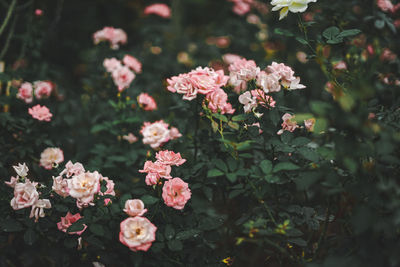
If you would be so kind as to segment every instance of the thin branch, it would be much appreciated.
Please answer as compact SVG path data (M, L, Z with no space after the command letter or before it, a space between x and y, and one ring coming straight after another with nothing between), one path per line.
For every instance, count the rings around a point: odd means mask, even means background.
M0 37L7 26L8 23L13 13L15 6L17 2L17 0L12 0L11 5L10 5L6 15L6 17L3 23L0 28Z
M3 48L1 52L0 53L0 60L2 60L6 53L8 49L12 38L14 34L15 27L17 19L18 16L16 14L15 16L12 23L11 28L7 37Z

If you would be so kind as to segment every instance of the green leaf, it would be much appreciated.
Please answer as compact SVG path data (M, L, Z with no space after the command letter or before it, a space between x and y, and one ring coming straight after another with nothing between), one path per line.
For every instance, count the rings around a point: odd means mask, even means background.
M225 174L221 171L217 169L212 169L208 171L207 176L208 177L216 177L224 175Z
M313 162L318 162L319 160L319 156L317 152L313 150L306 147L303 147L299 149L299 152L304 158L309 160Z
M228 168L224 161L220 159L216 159L214 164L216 168L217 168L224 172L224 173L228 172Z
M341 32L338 36L341 37L348 37L357 35L361 33L361 30L357 29L351 29L349 30L345 30Z
M224 122L228 122L228 120L226 116L218 113L213 113L212 116Z
M178 233L175 238L177 239L175 240L184 240L192 238L196 238L201 232L200 230L194 229L189 229L191 230L186 230Z
M275 32L276 34L285 36L290 37L294 36L295 35L291 32L285 29L277 28L275 28L274 30L274 34Z
M37 235L33 229L29 228L29 230L28 228L24 235L24 240L27 245L33 245L37 239Z
M150 195L145 195L141 197L141 199L145 205L151 205L156 203L160 200L159 199Z
M299 37L294 38L299 42L304 45L307 45L308 43L308 41L303 38Z
M84 219L79 219L79 220L72 224L67 230L68 233L73 232L78 232L84 229L83 220Z
M281 162L274 166L273 170L273 174L274 173L281 171L287 171L296 170L300 168L300 167L290 162Z
M227 179L231 182L233 183L236 182L237 178L237 177L236 173L229 173L227 174L226 175Z
M181 251L183 249L183 245L181 241L177 240L169 240L167 244L168 248L172 251Z
M229 125L232 129L239 130L240 126L238 125L240 124L230 121L228 123L228 127Z
M89 226L89 230L94 234L98 236L104 236L104 229L102 225L98 224L93 224Z
M262 162L261 160L260 167L261 169L264 174L268 174L271 173L273 166L271 161L269 160L263 160Z
M172 225L171 224L167 224L165 229L165 233L164 234L167 240L171 240L175 235L175 231Z
M240 114L232 117L232 121L243 121L247 119L248 115L246 114Z
M339 28L338 28L334 26L331 27L330 27L324 30L322 34L323 36L324 37L329 40L332 39L333 39L338 35L339 35L340 32Z
M291 143L291 145L296 146L303 146L311 142L311 140L305 137L298 137L294 139Z
M94 125L91 130L91 133L97 133L106 129L107 129L107 126L103 124L98 124L100 125Z

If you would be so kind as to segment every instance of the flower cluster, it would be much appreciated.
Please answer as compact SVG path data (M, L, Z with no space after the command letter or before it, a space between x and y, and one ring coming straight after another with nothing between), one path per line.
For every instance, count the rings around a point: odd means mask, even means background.
M296 13L303 12L308 8L308 4L312 2L317 2L317 0L272 0L270 5L273 5L272 11L282 10L280 12L280 20L286 17L289 11L293 13Z
M279 135L281 135L284 131L288 131L292 132L298 128L303 128L298 125L296 119L295 121L295 116L288 113L285 113L282 117L283 123L281 124L282 128L276 133ZM314 126L316 121L315 118L309 118L311 119L304 120L304 123L306 130L311 132L314 131Z
M152 14L157 15L163 18L170 18L171 16L171 10L166 4L156 3L146 7L144 10L144 14L147 15L148 15Z
M39 120L40 121L47 121L47 122L51 121L52 116L53 116L49 109L45 106L40 106L39 104L34 106L33 107L28 109L28 113L35 119Z
M306 87L300 83L300 78L294 76L294 72L290 67L285 65L282 63L271 62L273 63L267 67L265 71L261 71L257 78L257 84L267 93L272 92L276 92L280 91L282 85L286 89L291 90L302 89Z
M214 113L216 113L220 112L221 114L225 114L225 113L229 114L233 114L235 111L235 109L233 109L231 104L227 102L228 100L228 96L223 89L219 88L211 92L206 95L205 100L208 104L208 108Z
M104 27L103 29L98 31L93 34L93 39L95 44L97 44L103 41L107 41L109 42L112 49L118 49L120 44L124 44L127 43L127 34L121 29L110 27Z
M244 109L245 113L248 113L252 111L254 112L256 108L260 105L266 108L271 108L275 107L276 102L274 100L271 96L267 95L266 95L264 91L259 89L254 89L256 90L247 91L239 96L239 102L244 105Z
M57 228L61 231L65 232L66 233L68 228L74 223L82 218L84 218L78 213L77 213L73 215L69 212L67 212L66 216L61 218L60 222L57 223ZM80 235L86 230L87 226L88 225L83 224L83 229L79 231L73 232L69 232L67 233L71 235L73 234Z
M247 82L255 79L260 72L260 69L253 60L247 60L243 58L238 58L234 57L230 60L234 61L229 65L229 81L230 85L234 86L234 90L237 94L247 89Z
M114 187L114 182L107 177L104 177L96 171L92 172L86 171L81 163L76 163L74 164L70 161L68 161L64 169L57 177L53 177L53 184L52 189L59 195L65 198L65 197L70 196L76 199L77 207L81 209L90 205L94 205L93 201L94 201L96 195L99 196L110 195L115 196ZM101 189L102 183L105 188L104 193ZM105 205L111 200L105 198Z
M51 94L55 87L53 83L49 81L35 81L33 84L29 82L24 82L20 87L16 96L17 98L22 100L26 103L32 103L34 97L34 95L36 99L48 98Z
M118 88L120 92L129 87L132 82L136 77L135 72L140 74L142 70L142 66L141 62L134 57L129 55L125 55L122 62L115 58L107 58L103 61L103 65L106 69L107 72L111 73L114 83Z
M39 199L40 194L37 190L38 184L37 182L33 182L26 178L29 170L25 163L13 166L13 167L17 174L17 177L11 177L10 182L4 182L9 186L14 189L14 196L10 203L11 207L15 210L31 207L31 212L29 217L31 218L35 217L36 223L40 217L45 217L44 209L48 209L51 208L51 202L47 199Z
M143 143L148 144L154 149L158 148L170 140L176 139L182 136L177 128L173 127L169 130L169 125L162 120L160 120L152 123L148 122L144 122L140 132L143 136Z
M46 148L41 154L40 162L40 166L44 167L44 168L49 170L53 168L58 166L58 164L64 161L64 156L63 152L60 148L48 147L50 148Z
M178 209L183 209L186 203L191 197L191 192L187 184L180 178L174 178L170 175L171 171L171 166L179 166L183 164L186 160L181 157L180 153L176 153L172 151L165 150L160 152L156 153L156 162L148 161L145 162L143 170L138 171L142 173L147 173L146 178L146 185L153 185L160 184L162 183L160 179L163 178L167 180L164 184L163 188L163 192L162 196L166 205L173 208Z
M174 93L184 94L183 99L188 100L192 100L196 98L197 94L201 94L206 95L226 85L229 78L225 76L223 70L214 71L214 69L206 67L205 68L199 67L194 70L188 73L181 74L178 76L174 76L167 80L168 85L167 89Z

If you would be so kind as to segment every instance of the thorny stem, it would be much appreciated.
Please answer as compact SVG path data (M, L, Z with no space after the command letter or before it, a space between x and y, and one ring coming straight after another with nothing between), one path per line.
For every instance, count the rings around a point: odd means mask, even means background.
M9 21L11 17L14 10L15 6L17 2L17 0L12 0L12 1L8 9L5 20L4 21L0 28L0 36L1 36Z
M311 45L309 41L309 39L307 33L307 29L304 25L300 14L298 14L299 25L301 30L304 34L304 39L306 40L307 44L307 45L314 54L315 55L317 54L316 51Z

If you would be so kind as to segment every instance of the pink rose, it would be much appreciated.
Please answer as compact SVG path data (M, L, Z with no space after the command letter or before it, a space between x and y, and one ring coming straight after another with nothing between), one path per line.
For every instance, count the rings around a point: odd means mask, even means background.
M169 180L164 183L162 196L166 205L180 210L183 209L186 203L191 197L191 192L189 188L187 183L186 183L180 178L174 178Z
M18 93L16 96L17 98L22 100L26 102L24 103L31 103L33 100L33 91L32 84L28 82L24 82L21 86L18 91Z
M143 142L144 144L148 144L154 149L159 147L170 139L170 134L168 129L169 125L162 120L153 123L147 122L144 123L140 132L143 136Z
M247 113L251 112L252 111L257 107L257 103L256 99L254 99L249 91L247 91L240 95L238 99L240 103L244 105L244 112Z
M131 250L135 252L139 250L146 251L151 247L153 241L155 241L155 235L157 227L152 224L147 218L136 216L138 217L132 217L128 218L121 222L120 227L119 239L121 243L128 247Z
M144 13L145 15L154 14L164 18L170 18L171 16L171 11L169 7L165 4L156 3L146 7L144 10Z
M78 175L85 172L85 170L82 164L78 162L73 164L71 161L68 161L65 166L65 168L60 175L66 174L67 177L69 177L73 176Z
M68 196L69 196L69 192L67 180L60 176L54 177L53 175L53 183L52 190L62 197L64 198Z
M228 65L232 64L236 61L242 59L242 57L238 55L234 54L224 54L222 57L225 64L229 64Z
M257 77L257 85L261 87L266 93L273 92L279 92L281 89L280 79L279 76L274 73L271 73L269 74L263 71L261 71Z
M99 190L99 195L103 196L104 195L110 195L115 196L115 193L114 188L115 184L112 180L107 177L103 177L100 173L100 182L105 181L106 183L106 191L104 193L100 191Z
M244 15L250 11L251 7L249 4L243 1L235 1L235 3L232 10L233 10L233 12L239 15Z
M154 98L149 95L146 93L141 93L137 98L137 100L140 106L141 107L145 110L147 111L151 111L157 109L157 104L154 99Z
M382 11L386 12L390 11L388 12L394 12L395 10L393 5L391 1L389 0L377 0L377 5Z
M178 76L174 76L167 80L168 85L167 89L172 92L175 93L184 94L183 99L185 100L189 100L189 101L196 98L198 89L192 84L191 79L189 74L181 74Z
M131 133L130 133L127 135L122 136L122 140L123 139L127 141L131 144L137 141L138 139L136 136Z
M50 96L53 89L53 86L51 82L45 81L35 81L33 87L34 85L35 91L35 97L38 99L44 98L48 98Z
M231 104L227 102L228 98L228 97L224 90L220 88L219 88L215 90L206 95L206 99L208 102L208 107L213 113L217 113L219 112L222 114L228 113L229 114L233 114L235 110L235 109L232 108Z
M314 130L314 126L316 121L315 118L311 118L311 119L304 120L304 123L307 130L311 132Z
M47 148L41 153L40 166L41 166L49 170L56 166L60 163L64 161L64 157L63 152L60 148Z
M139 172L144 173L149 173L158 174L159 177L167 179L173 178L170 175L171 170L171 166L162 164L163 163L159 162L146 161L144 165L143 170L139 170Z
M251 80L256 78L260 71L260 69L253 60L247 60L243 58L233 62L233 63L229 65L229 69L230 75L229 83L233 86L234 86L234 90L237 94L238 93L247 89L247 82Z
M121 29L117 29L112 27L106 27L94 33L93 36L94 43L97 44L102 41L107 41L109 42L112 49L117 49L119 48L119 44L123 44L127 43L127 36L125 32Z
M172 140L182 137L182 135L176 127L171 127L169 134L170 141L171 140Z
M285 65L282 63L279 64L275 62L271 62L273 63L267 67L267 70L269 74L273 74L278 77L279 80L281 80L281 85L288 89L292 90L297 89L302 89L306 87L298 82L300 82L300 78L294 76L294 72L290 67Z
M123 59L123 62L124 64L135 72L137 73L141 73L142 71L142 65L140 61L134 57L129 55L125 55Z
M135 78L136 76L128 67L124 66L121 67L116 69L112 72L112 77L115 84L120 92L129 87L132 82Z
M11 177L9 182L5 181L5 184L10 187L13 188L14 188L17 182L18 182L18 178L11 176L13 177Z
M155 185L159 182L160 176L159 177L158 173L148 173L145 178L145 183L149 186Z
M113 57L114 58L108 58L104 59L103 64L103 65L106 69L107 72L113 72L113 71L118 69L122 66L121 62L117 59Z
M14 189L14 198L10 201L11 207L15 210L17 210L25 208L30 207L36 203L36 202L39 198L39 194L36 189L36 184L31 182L27 179L25 183L16 183Z
M144 209L144 204L142 200L138 199L130 199L125 202L125 207L123 211L132 217L138 216L142 216L143 214L147 212L147 209Z
M38 16L42 16L43 15L43 11L40 9L36 9L35 11L35 15Z
M34 118L41 121L47 121L47 122L51 120L52 114L51 114L49 109L45 106L44 106L37 105L33 107L28 109L29 114Z
M285 131L289 131L292 132L299 127L296 121L292 120L295 117L288 113L285 113L282 117L283 123L281 124L282 128L283 129L279 130L277 134L280 135Z
M176 153L172 151L166 150L158 152L157 152L155 158L156 156L157 162L158 162L165 165L175 166L179 166L186 162L186 159L182 159L181 155L180 153Z
M72 177L72 178L67 180L69 193L71 197L76 198L78 207L85 207L92 204L93 199L95 194L99 192L100 188L100 174L96 171L94 172L86 172Z
M29 218L31 218L35 217L35 222L37 222L40 216L42 218L45 216L44 209L50 209L51 207L51 203L49 199L38 199L32 207L31 212Z
M61 221L57 223L57 226L60 231L62 231L66 233L68 228L74 223L80 219L83 218L79 213L77 213L73 215L69 212L68 212L65 217L61 217ZM72 235L73 234L81 235L86 229L88 227L84 224L83 223L84 228L80 231L74 232L69 232L68 234Z

